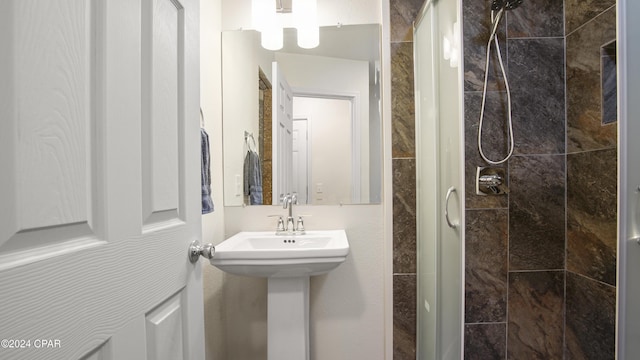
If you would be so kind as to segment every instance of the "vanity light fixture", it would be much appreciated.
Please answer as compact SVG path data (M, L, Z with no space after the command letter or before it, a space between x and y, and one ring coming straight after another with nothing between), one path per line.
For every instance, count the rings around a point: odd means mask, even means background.
M261 32L261 44L265 49L272 50L280 50L283 46L283 28L295 27L297 30L297 42L299 47L309 49L319 46L319 27L317 19L317 0L275 0L275 8L273 5L273 0L252 0L252 16L253 26L257 31Z

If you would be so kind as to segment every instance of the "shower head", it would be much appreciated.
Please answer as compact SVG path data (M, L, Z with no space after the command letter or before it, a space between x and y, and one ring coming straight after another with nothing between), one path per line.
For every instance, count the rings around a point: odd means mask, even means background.
M512 10L518 7L522 4L523 0L492 0L491 9L494 11L498 11L502 9L507 10Z

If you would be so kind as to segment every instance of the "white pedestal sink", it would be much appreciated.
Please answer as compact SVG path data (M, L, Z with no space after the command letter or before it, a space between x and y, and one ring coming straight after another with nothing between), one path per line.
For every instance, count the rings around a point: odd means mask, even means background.
M276 235L272 232L240 232L215 247L215 256L210 260L211 264L226 272L239 275L263 277L268 277L268 360L309 360L309 276L327 273L345 261L349 251L349 245L344 229L330 231L308 231L303 235Z

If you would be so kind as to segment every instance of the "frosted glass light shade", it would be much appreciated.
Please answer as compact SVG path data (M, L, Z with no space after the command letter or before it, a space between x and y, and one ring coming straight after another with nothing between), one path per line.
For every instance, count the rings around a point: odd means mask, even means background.
M260 32L264 30L275 21L275 10L273 6L269 6L272 5L271 1L263 0L252 0L252 25L254 29Z
M283 28L293 26L297 29L297 34L298 38L297 42L299 47L307 49L316 48L319 44L319 28L317 18L317 0L292 0L291 13L277 13L274 4L272 0L252 0L252 24L253 28L261 33L261 43L262 47L268 50L280 50L283 46Z
M317 25L317 0L292 0L292 11L294 15L294 26L298 29L310 25Z
M319 26L308 26L303 28L298 28L297 33L297 43L299 47L307 49L316 48L319 44Z
M283 32L282 25L279 21L273 1L267 0L252 0L252 20L253 26L257 31L261 32L261 43L262 47L268 50L280 50L283 46Z
M283 31L282 27L278 26L272 26L272 27L265 29L261 32L261 44L263 48L274 51L279 50L283 47Z
M295 18L294 23L297 30L297 42L299 47L308 49L317 47L319 44L319 28L317 18L317 0L292 0L292 6L294 18Z

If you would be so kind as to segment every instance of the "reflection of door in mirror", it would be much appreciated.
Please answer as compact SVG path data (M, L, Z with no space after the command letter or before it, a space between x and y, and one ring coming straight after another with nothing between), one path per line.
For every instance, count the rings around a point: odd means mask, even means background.
M273 192L273 203L278 204L279 199L284 195L292 192L293 162L293 94L291 88L284 75L280 70L277 62L273 62L272 73L272 77L276 84L276 91L273 92L273 130L272 134L273 152L272 162L273 170L272 180Z
M308 158L309 148L308 138L309 140L308 126L309 120L306 118L299 118L294 115L293 128L293 192L297 193L297 202L302 205L311 203L309 197L309 156ZM295 103L295 96L294 98L294 105Z

